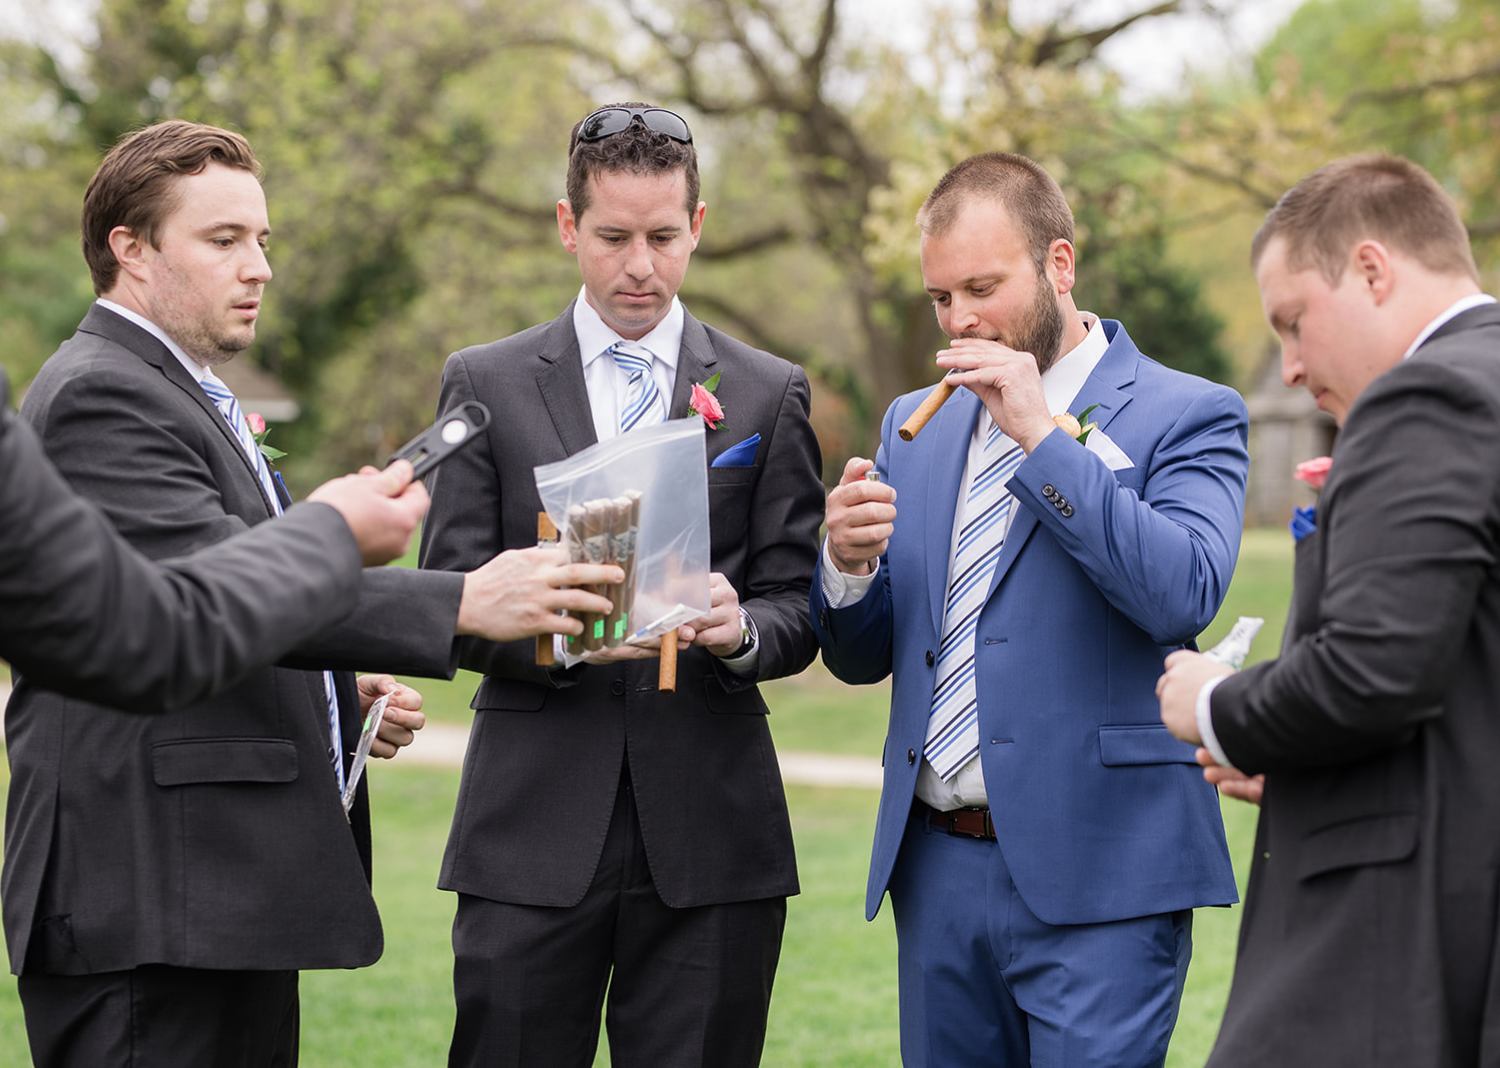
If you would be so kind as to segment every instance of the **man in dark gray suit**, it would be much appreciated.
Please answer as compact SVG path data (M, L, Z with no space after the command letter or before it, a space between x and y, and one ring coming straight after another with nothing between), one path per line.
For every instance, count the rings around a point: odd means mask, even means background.
M174 713L131 714L71 700L20 677L5 714L12 775L5 827L4 925L37 1065L275 1065L296 1063L298 1028L297 970L368 965L380 956L383 935L369 887L369 820L363 783L348 817L339 801L369 684L340 669L370 668L438 676L452 674L455 632L503 640L558 629L554 611L582 594L552 587L586 580L537 550L490 560L466 575L435 575L394 568L363 572L352 612L291 651L278 666L258 669L222 692ZM84 196L83 245L99 301L35 379L21 408L59 472L149 558L178 557L276 517L291 502L262 459L237 402L210 371L250 344L269 270L264 253L270 225L253 153L239 135L194 123L167 122L129 134L104 160Z
M1403 159L1370 154L1341 160L1312 173L1280 199L1257 234L1251 251L1266 315L1281 341L1284 380L1307 388L1342 427L1311 531L1297 541L1294 589L1281 657L1234 674L1195 653L1174 653L1158 686L1163 720L1183 740L1203 743L1211 778L1244 793L1248 774L1265 773L1264 791L1232 989L1210 1066L1452 1066L1500 1063L1500 1007L1494 962L1500 959L1500 485L1500 308L1480 288L1465 228L1449 197L1424 170Z
M655 659L592 663L565 670L536 666L533 643L467 644L462 663L485 673L440 885L460 894L454 932L457 1021L450 1064L560 1068L592 1063L607 986L609 1046L616 1065L731 1067L758 1064L789 894L798 890L788 812L757 682L801 671L817 651L805 609L822 511L819 450L808 420L811 393L802 369L699 323L675 298L704 222L696 160L687 123L670 111L630 104L601 108L573 129L566 198L557 204L561 243L579 261L583 292L555 321L449 357L439 407L478 398L495 412L485 448L468 449L436 473L421 554L424 568L463 569L504 549L533 543L541 504L532 468L569 456L642 420L687 417L692 388L717 375L725 426L706 432L712 561L710 615L683 628L676 693L658 692Z

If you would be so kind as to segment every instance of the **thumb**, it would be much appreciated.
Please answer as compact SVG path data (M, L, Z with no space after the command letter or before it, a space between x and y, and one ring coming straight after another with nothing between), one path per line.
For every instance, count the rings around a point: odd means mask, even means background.
M849 459L842 474L839 485L843 486L863 479L865 473L874 467L874 461L856 456Z
M397 459L377 475L380 491L389 497L397 497L413 481L414 469L411 463L404 459Z

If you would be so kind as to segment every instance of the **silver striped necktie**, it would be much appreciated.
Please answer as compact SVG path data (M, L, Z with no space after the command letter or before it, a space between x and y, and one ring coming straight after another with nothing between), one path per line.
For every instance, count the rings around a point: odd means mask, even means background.
M979 752L975 660L977 622L988 593L1015 499L1005 485L1026 455L1019 445L992 426L964 505L962 525L956 547L946 597L933 698L923 754L944 781L948 781Z
M653 356L649 350L635 342L620 341L610 347L609 351L618 366L629 375L629 389L620 419L620 432L625 433L639 426L653 426L665 420L665 406L651 371Z

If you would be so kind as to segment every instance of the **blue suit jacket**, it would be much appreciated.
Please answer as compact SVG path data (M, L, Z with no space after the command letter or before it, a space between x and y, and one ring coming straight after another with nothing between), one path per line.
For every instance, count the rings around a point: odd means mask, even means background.
M1051 925L1102 922L1238 900L1214 790L1202 778L1191 746L1172 739L1160 722L1154 687L1166 654L1191 642L1216 614L1232 576L1240 538L1247 467L1247 411L1237 392L1161 366L1140 353L1118 322L1105 320L1109 348L1071 406L1075 412L1098 403L1092 416L1135 466L1116 472L1060 430L1043 440L1007 483L1019 502L976 633L976 664L981 760L999 845L1026 906ZM925 396L925 391L898 398L885 417L876 467L898 492L896 525L877 581L863 600L839 609L827 608L820 578L812 585L811 610L827 667L846 683L872 683L894 674L883 785L866 900L867 916L874 917L888 883L911 807L928 719L959 484L980 401L961 389L913 442L902 442L894 432Z

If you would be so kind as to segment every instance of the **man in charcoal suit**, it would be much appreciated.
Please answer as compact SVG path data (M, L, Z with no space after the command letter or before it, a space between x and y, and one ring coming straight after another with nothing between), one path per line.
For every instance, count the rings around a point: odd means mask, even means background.
M1210 1065L1354 1066L1469 1065L1500 1063L1500 714L1500 450L1500 308L1481 289L1466 230L1452 202L1430 175L1408 160L1376 154L1338 160L1303 179L1270 210L1251 247L1264 310L1282 345L1283 379L1306 387L1342 427L1309 532L1296 543L1294 586L1281 655L1236 674L1193 653L1174 653L1159 684L1162 718L1179 738L1204 744L1210 779L1253 797L1252 775L1265 777L1232 988Z
M1122 325L1076 309L1072 214L1058 185L1035 161L989 152L957 164L933 189L919 214L923 279L950 345L936 359L960 388L913 441L896 433L926 395L900 397L886 415L877 461L853 458L828 501L828 537L810 602L827 666L848 683L893 679L883 785L866 900L871 919L889 890L898 937L902 1057L907 1066L1160 1065L1165 1059L1191 951L1191 909L1236 900L1215 794L1199 779L1192 748L1173 739L1155 719L1151 685L1163 655L1193 640L1219 609L1238 554L1247 466L1245 405L1234 391L1166 368L1139 352ZM1067 411L1096 426L1082 442L1053 420Z
M599 109L574 128L559 227L562 244L579 261L583 292L555 321L451 356L444 372L441 407L477 398L495 411L486 446L455 457L432 481L433 507L423 534L423 567L465 568L505 548L534 543L540 502L533 471L638 424L687 416L691 389L715 376L726 425L706 433L712 562L710 615L684 627L676 693L657 692L655 659L610 661L630 649L569 670L537 667L533 643L469 643L461 661L486 675L474 699L476 716L440 885L460 894L454 932L457 1019L450 1064L560 1068L592 1064L607 985L609 1047L617 1065L729 1067L758 1064L789 894L798 889L785 797L757 682L802 671L816 651L805 609L822 503L819 450L808 420L810 390L802 369L702 325L675 298L705 218L688 124L670 111L629 104Z
M497 559L466 575L427 575L400 568L364 572L352 613L295 648L278 666L258 669L217 695L174 712L123 713L64 697L20 677L6 712L6 738L12 773L6 820L3 910L9 951L37 1065L275 1065L296 1063L298 1043L297 969L363 966L379 958L383 938L370 888L368 803L361 789L349 818L339 801L363 705L381 685L330 668L375 667L418 674L451 674L455 632L501 639L556 629L555 608L580 594L551 588L579 578L536 553ZM166 122L129 134L106 156L84 196L83 245L99 300L34 381L21 408L54 464L145 556L166 557L196 551L275 517L290 502L266 466L237 403L210 370L252 343L262 291L271 274L264 252L270 228L253 152L240 135L194 123ZM398 726L418 726L420 698L404 687L393 702Z

